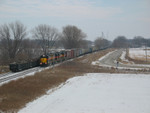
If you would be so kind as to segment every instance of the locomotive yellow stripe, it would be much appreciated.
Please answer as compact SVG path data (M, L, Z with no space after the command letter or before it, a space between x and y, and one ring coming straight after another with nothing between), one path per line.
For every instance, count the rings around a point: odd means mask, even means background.
M42 58L39 60L43 63L46 63L47 62L47 58Z

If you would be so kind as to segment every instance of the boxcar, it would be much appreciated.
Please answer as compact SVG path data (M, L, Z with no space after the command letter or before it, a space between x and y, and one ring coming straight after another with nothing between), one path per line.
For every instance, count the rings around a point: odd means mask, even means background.
M67 49L69 50L66 50L66 59L71 59L71 50Z

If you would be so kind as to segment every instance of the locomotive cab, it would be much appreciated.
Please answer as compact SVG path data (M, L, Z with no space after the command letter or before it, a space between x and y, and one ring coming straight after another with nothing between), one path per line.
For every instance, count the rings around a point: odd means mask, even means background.
M46 55L42 55L40 58L40 66L48 66L48 56Z

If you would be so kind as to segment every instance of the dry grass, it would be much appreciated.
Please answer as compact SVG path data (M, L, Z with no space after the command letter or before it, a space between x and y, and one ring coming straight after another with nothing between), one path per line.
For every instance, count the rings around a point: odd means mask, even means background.
M5 73L10 71L8 66L0 66L0 74Z
M146 57L147 56L143 55L140 57L139 57L135 55L131 57L133 58L132 59L139 61L146 61ZM148 55L147 57L147 61L150 62L150 57Z

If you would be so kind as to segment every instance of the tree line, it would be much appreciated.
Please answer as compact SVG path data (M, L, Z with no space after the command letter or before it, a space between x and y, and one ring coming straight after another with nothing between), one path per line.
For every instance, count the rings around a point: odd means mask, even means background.
M12 62L17 62L30 60L38 58L41 54L45 54L52 50L50 49L61 48L69 49L74 48L88 48L94 45L97 48L102 48L110 46L113 47L118 48L135 47L139 47L143 45L143 44L147 44L147 46L150 46L150 39L146 39L140 36L135 37L132 39L128 39L124 36L119 36L112 41L110 41L106 39L102 36L97 37L95 41L94 42L87 40L86 39L86 35L82 30L77 27L72 25L68 25L62 28L62 32L60 33L57 28L45 24L41 24L32 29L32 30L28 31L26 26L21 23L21 22L18 21L7 24L0 25L0 65L2 64L6 65Z
M134 39L128 39L124 36L118 36L118 37L114 39L112 43L112 47L119 48L137 48L143 46L150 47L150 38L147 39L141 36L136 36L132 38Z
M86 35L82 30L75 26L69 25L63 27L63 30L61 34L58 30L58 29L49 25L43 24L41 24L29 31L27 31L27 27L20 22L18 21L15 22L7 24L4 24L0 26L0 63L3 64L7 64L11 62L15 62L24 61L30 60L38 58L41 54L45 54L54 48L63 48L67 49L76 48L86 48L88 45L87 41L85 40L86 36ZM30 39L29 37L30 35Z

